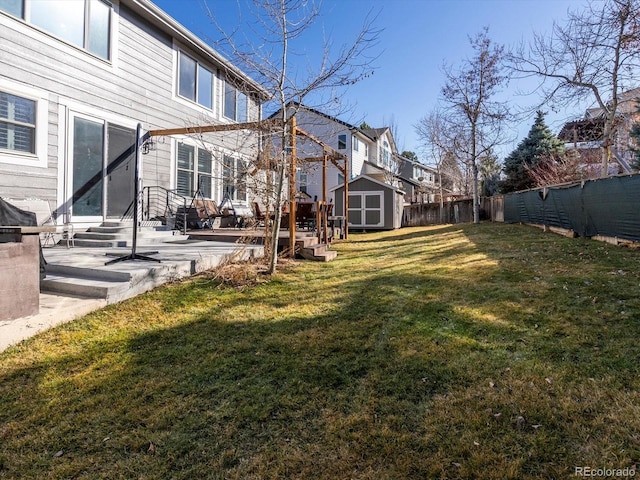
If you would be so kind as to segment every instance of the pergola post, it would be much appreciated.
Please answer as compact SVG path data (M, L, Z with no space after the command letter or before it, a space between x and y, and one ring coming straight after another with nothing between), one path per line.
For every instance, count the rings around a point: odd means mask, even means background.
M345 180L344 191L344 217L345 221L344 226L344 231L343 235L345 240L349 239L348 238L348 223L349 191L349 187L348 189L350 173L349 168L349 160L345 157L344 168L344 176Z
M324 215L321 216L322 225L317 225L318 231L322 236L322 240L324 243L328 243L327 226L327 215L328 211L327 202L327 163L328 157L326 151L324 151L323 154L322 182L322 203L324 211Z

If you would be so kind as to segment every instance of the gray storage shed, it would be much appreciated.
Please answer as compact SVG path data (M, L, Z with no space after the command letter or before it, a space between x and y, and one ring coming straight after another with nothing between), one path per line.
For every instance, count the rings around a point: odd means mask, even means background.
M349 228L372 230L376 229L385 230L400 228L402 219L404 202L404 191L366 175L362 175L350 180L348 188L349 196L348 214ZM331 189L335 199L335 215L344 216L344 184Z

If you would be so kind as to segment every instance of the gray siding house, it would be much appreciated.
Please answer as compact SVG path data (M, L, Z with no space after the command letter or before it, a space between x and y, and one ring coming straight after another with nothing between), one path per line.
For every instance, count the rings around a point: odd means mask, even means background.
M108 219L121 217L133 200L133 150L137 124L146 130L255 121L261 119L261 105L267 98L266 92L255 82L148 0L79 0L72 2L60 0L0 0L0 196L6 199L38 199L47 200L59 223L70 222L79 228L97 225ZM255 157L258 141L247 140L255 132L245 132L244 137L239 134L211 134L204 137L176 136L155 138L154 147L141 159L141 177L143 186L158 186L190 197L199 187L204 197L220 202L225 194L241 204L250 200L246 186L240 185L244 162Z
M298 126L338 152L346 156L350 180L365 175L391 185L398 183L397 166L394 161L395 143L389 128L362 129L318 110L298 103L291 103L289 114L295 114ZM297 180L297 188L312 198L323 199L323 182L321 168L317 162L307 163L300 161L298 165ZM329 163L326 181L327 201L334 201L335 186L344 185L344 177L338 168ZM323 150L316 145L307 143L298 145L298 158L319 156ZM272 117L281 115L277 111Z
M439 193L438 175L437 170L433 168L407 158L395 153L396 163L399 167L400 186L405 192L405 203L428 203L436 201L437 194Z

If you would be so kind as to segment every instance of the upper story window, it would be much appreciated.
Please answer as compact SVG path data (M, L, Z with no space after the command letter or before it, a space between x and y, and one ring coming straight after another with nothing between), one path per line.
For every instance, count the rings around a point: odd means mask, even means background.
M0 10L20 18L33 25L71 44L84 49L97 56L108 60L110 56L110 39L111 5L103 0L0 0Z
M247 95L236 88L227 82L225 82L224 103L224 116L232 120L242 123L247 122L248 114L248 100Z
M389 143L385 140L382 145L380 147L380 157L379 161L382 166L386 167L391 168L391 153Z
M178 73L178 94L182 97L197 103L209 109L213 109L213 73L198 62L182 52L179 52Z
M0 91L0 149L3 149L15 152L36 154L36 101Z
M338 136L338 150L342 150L346 149L347 138L346 134L341 134L339 135Z
M353 136L352 137L353 151L358 152L359 150L359 140L355 135Z
M307 173L302 171L298 171L297 174L297 182L299 192L308 193L308 175Z

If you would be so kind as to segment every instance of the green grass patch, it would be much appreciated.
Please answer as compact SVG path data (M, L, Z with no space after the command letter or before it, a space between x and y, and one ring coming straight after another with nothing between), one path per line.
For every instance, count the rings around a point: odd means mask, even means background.
M0 354L0 479L15 479L272 479L281 478L376 479L474 478L503 479L570 478L576 467L623 468L640 464L640 252L585 240L568 239L521 226L485 224L412 228L382 233L354 234L349 242L336 244L340 256L332 263L305 262L279 273L272 281L241 289L221 285L213 277L201 276L166 286L39 335Z

